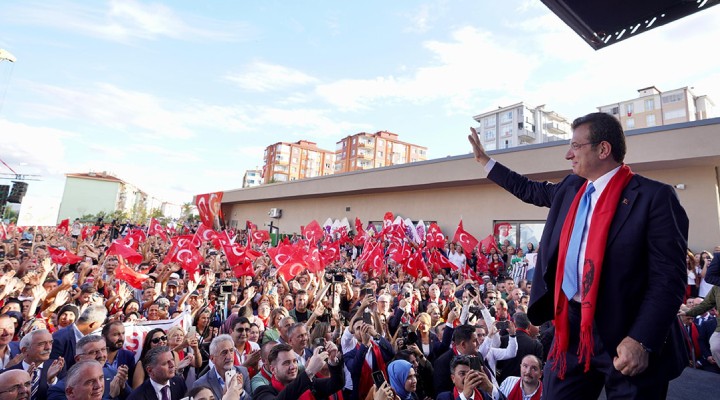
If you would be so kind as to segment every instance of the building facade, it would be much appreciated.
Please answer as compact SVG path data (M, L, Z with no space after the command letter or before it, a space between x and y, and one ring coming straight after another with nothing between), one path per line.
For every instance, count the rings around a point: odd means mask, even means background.
M598 107L598 110L612 115L619 119L624 129L628 130L658 126L706 119L715 117L714 103L707 95L697 96L687 87L662 92L652 85L651 87L639 89L637 98L627 100Z
M301 179L316 177L332 174L335 157L335 153L331 151L318 148L316 143L304 140L292 143L279 142L269 146L265 149L264 158L264 183L286 182Z
M410 220L436 221L446 235L452 236L461 217L465 229L480 239L497 231L501 237L503 227L523 245L541 234L548 210L523 203L486 178L482 167L469 154L379 169L327 176L275 185L265 185L248 190L229 190L224 192L222 208L228 224L238 226L249 220L260 226L271 222L279 228L279 233L296 233L312 220L320 221L359 217L365 223L382 220L386 210ZM690 220L689 245L692 250L711 249L720 243L720 183L717 172L720 167L720 118L630 131L627 135L628 152L625 162L637 173L674 186ZM489 152L494 159L535 180L557 182L570 173L570 164L565 158L569 141L555 141ZM267 213L272 209L282 210L282 218L271 219ZM687 146L687 143L703 143L703 146Z
M130 215L147 209L148 195L137 187L105 172L90 172L88 173L74 173L66 174L66 181L58 215L58 221L65 219L73 219L88 214L96 214L100 212L110 214L118 210L126 212Z
M425 147L400 141L397 134L385 131L380 131L372 134L363 132L346 137L336 143L334 172L339 173L377 168L427 160L427 148Z
M263 183L262 170L256 170L247 170L243 176L243 180L242 187L245 188L258 186Z
M522 102L474 116L473 119L480 124L476 129L484 146L488 150L505 149L520 146L569 139L571 131L570 124L566 119L555 112L545 110L543 105L531 108Z

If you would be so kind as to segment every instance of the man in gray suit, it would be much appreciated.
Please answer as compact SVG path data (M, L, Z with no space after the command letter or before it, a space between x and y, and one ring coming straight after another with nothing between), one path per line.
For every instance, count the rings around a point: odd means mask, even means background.
M247 368L240 366L234 366L234 355L235 347L234 342L231 336L227 334L222 334L213 339L210 345L210 360L211 364L207 373L195 381L192 387L204 386L209 387L212 391L216 399L221 399L225 390L226 380L226 372L234 370L243 377L243 390L239 400L250 400L251 387L249 374Z

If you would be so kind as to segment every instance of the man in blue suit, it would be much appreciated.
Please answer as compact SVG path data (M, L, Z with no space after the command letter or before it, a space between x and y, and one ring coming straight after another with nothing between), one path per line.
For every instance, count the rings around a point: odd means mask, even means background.
M11 361L21 353L18 342L12 342L15 332L15 327L13 319L6 315L0 315L0 370L8 368L14 364L16 365L19 361Z
M74 323L53 333L53 347L50 355L50 359L57 359L63 356L68 370L75 363L76 345L81 338L101 328L107 316L107 309L102 304L94 304L87 307L80 315Z
M187 389L184 379L180 376L176 376L176 368L173 354L170 348L165 346L161 346L149 350L142 363L145 367L149 378L131 393L127 400L179 400L184 397Z
M227 384L225 380L226 376L226 372L233 370L238 374L241 374L243 378L243 389L239 400L250 399L251 387L251 382L247 368L240 366L234 366L235 345L233 339L230 335L222 334L213 339L210 345L210 355L211 367L206 374L195 381L193 387L206 386L211 389L216 399L220 399L223 397L224 389Z
M524 202L550 208L539 249L528 314L535 326L553 318L556 333L544 373L544 397L555 399L596 399L604 385L608 398L665 399L669 380L681 374L684 363L674 344L666 341L683 298L686 277L685 258L687 246L688 218L671 186L636 175L623 163L626 150L624 131L616 118L604 113L591 113L572 122L573 135L565 158L571 162L573 173L557 184L533 181L492 160L486 153L474 128L469 137L476 161L484 166L489 178Z

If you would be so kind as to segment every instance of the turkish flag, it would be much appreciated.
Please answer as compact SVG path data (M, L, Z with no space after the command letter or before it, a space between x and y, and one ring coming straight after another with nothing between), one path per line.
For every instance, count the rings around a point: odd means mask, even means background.
M387 249L387 253L391 259L393 259L396 263L401 264L408 258L411 252L409 246L405 243L392 242Z
M284 277L286 281L289 281L302 272L307 269L308 269L308 265L302 257L302 255L297 252L293 252L282 266L278 268L277 273L278 274Z
M313 243L308 250L308 252L304 259L307 264L309 272L315 273L321 271L325 268L325 264L321 254L318 248Z
M57 225L57 229L58 233L64 234L68 234L67 233L69 229L69 219L64 219Z
M450 262L448 258L443 255L440 251L436 250L430 253L429 260L434 267L435 272L439 272L441 268L448 268L453 270L457 270L457 266L451 262Z
M495 248L497 249L497 244L493 235L491 234L490 234L480 242L481 249L485 254L489 253L490 249L494 247Z
M453 241L460 243L464 250L467 255L470 255L472 251L478 244L478 240L464 229L463 224L461 219L455 233Z
M386 239L391 241L398 242L402 242L406 239L407 235L406 230L403 223L399 224L395 224L387 226L383 229L383 233Z
M149 277L142 273L136 271L126 265L124 258L121 256L117 258L119 263L115 271L115 277L120 281L126 282L131 286L137 289L142 289L142 283Z
M385 266L385 262L383 252L381 247L378 242L373 248L366 253L363 254L367 254L364 258L364 263L362 269L364 271L370 272L371 271L375 271L376 275L380 275L383 271Z
M302 229L302 235L311 242L317 243L317 241L321 240L323 235L323 230L320 226L316 220L312 220L309 224Z
M385 227L386 227L392 224L394 220L394 216L392 212L389 211L384 214L383 223Z
M172 246L161 263L168 264L172 262L176 262L176 256L179 250L185 247L189 244L197 248L201 244L195 242L196 239L194 235L182 235L171 238Z
M254 276L255 272L251 260L245 259L244 261L232 267L233 273L238 278L245 276Z
M53 247L47 247L47 249L50 254L51 260L56 263L61 265L66 264L74 264L82 261L82 257L80 257L70 251L58 249Z
M101 228L98 226L86 226L81 232L82 239L84 240L88 237L91 237L95 235L95 233Z
M195 234L199 241L202 242L214 241L218 237L217 233L213 230L207 227L204 223L200 223L197 229Z
M155 218L151 218L150 223L148 227L148 236L158 235L159 236L165 240L167 240L167 236L164 229L163 228L160 224Z
M476 267L478 274L482 274L486 273L489 269L487 258L483 253L477 255L478 262Z
M232 245L233 241L233 240L228 233L228 231L224 231L219 233L218 233L216 238L217 244L218 242L220 246L227 246Z
M199 270L198 266L202 261L202 257L195 246L190 242L187 241L183 242L184 246L178 246L177 252L174 256L174 261L178 262L184 270L185 270L192 276Z
M202 222L205 226L213 228L216 220L220 215L220 208L223 195L223 192L213 192L215 193L200 194L196 196L196 205Z
M134 242L134 246L132 246L136 249L139 244L143 242L147 239L147 235L146 234L143 230L139 229L134 229L130 231L130 233L125 237L132 237Z
M433 223L429 226L426 238L426 247L431 248L444 248L445 244L445 238L440 228L436 223Z
M423 275L429 277L431 276L425 263L420 252L414 252L408 257L407 261L404 266L405 271L410 275L417 279L418 277Z
M251 243L254 243L261 244L264 242L270 241L270 236L269 231L265 230L256 230L251 233Z
M106 251L106 255L118 255L122 257L131 263L138 264L142 262L143 258L142 256L130 247L115 240Z
M281 244L276 247L271 247L266 250L271 259L274 265L279 268L286 264L291 258L295 250L294 246L285 244Z
M246 220L246 230L251 231L257 230L257 225L248 220Z
M327 264L340 260L341 256L340 252L339 243L337 242L330 242L332 243L327 243L323 245L323 249L320 253L324 263Z

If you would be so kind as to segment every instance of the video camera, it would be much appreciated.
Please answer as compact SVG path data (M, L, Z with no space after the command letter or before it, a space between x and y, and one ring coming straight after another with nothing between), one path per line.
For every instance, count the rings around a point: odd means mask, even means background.
M346 279L345 274L353 271L347 268L326 268L324 276L326 283L345 283Z
M403 342L399 349L404 351L409 345L418 344L418 336L416 332L410 331L408 323L403 323L400 327L401 331L399 337Z

